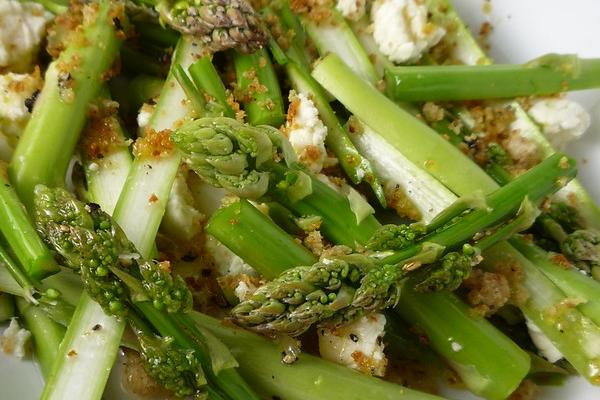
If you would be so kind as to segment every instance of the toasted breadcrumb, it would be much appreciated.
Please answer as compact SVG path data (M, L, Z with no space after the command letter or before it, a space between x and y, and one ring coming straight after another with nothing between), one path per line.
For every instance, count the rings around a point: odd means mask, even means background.
M485 272L479 269L474 269L470 275L463 283L464 287L468 289L467 299L469 303L475 310L479 314L486 316L493 315L497 310L508 302L511 292L508 280L501 274L489 272Z

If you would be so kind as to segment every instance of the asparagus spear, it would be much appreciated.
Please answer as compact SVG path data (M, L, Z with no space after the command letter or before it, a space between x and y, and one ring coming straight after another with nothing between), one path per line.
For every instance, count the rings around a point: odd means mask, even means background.
M96 17L83 19L82 30L72 34L81 38L64 43L65 47L58 59L51 63L46 72L44 87L33 111L32 116L19 142L9 166L9 175L21 200L28 208L32 206L33 198L33 190L36 184L41 183L56 186L64 186L64 179L70 159L64 154L71 154L75 147L80 133L83 127L90 102L94 100L103 81L110 72L124 35L121 29L127 24L122 4L105 0L101 0L96 3L74 8L71 17L77 20L81 18L84 12ZM47 131L56 132L56 135L48 135Z
M238 52L234 52L233 59L237 81L235 96L243 105L247 121L253 125L269 125L277 127L284 123L285 117L280 87L269 55L265 49L261 49L251 54L243 54Z
M389 93L395 100L412 102L419 101L432 101L510 98L537 95L545 95L567 91L588 89L600 86L600 81L597 77L600 70L600 59L581 59L573 55L547 54L522 65L437 66L395 66L386 68L386 80Z
M84 291L79 300L73 316L70 320L45 385L42 399L64 398L66 392L79 398L100 398L117 355L125 325L124 320L106 314L98 303L92 299L88 293ZM116 110L110 108L112 104L103 92L98 101L98 116L89 120L80 143L89 199L99 204L105 209L112 212L124 183L131 164L131 156L119 121L114 114ZM73 356L73 352L85 354L85 357ZM95 379L85 379L92 375Z
M33 339L34 351L44 376L49 376L53 363L57 359L59 346L65 333L65 328L61 325L53 320L41 309L30 303L25 299L17 297L16 302L19 313L23 318L28 329L32 333Z

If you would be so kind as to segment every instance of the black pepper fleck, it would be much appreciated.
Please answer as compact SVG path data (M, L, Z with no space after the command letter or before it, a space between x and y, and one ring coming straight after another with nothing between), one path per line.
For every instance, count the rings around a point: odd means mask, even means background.
M34 105L40 93L40 89L37 89L31 94L32 95L24 100L24 104L30 114L32 112Z
M352 333L349 335L351 340L355 343L357 343L359 340L358 336L353 333Z

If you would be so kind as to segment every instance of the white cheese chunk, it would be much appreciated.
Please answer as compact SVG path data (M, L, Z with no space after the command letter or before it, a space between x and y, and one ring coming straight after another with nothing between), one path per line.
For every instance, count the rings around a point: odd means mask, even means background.
M529 110L529 114L542 128L543 132L549 141L557 148L562 149L568 143L581 137L589 127L591 123L591 119L588 113L580 104L568 99L562 98L549 98L537 101Z
M351 20L356 21L363 17L365 13L366 7L366 0L337 0L336 7L339 12L346 18Z
M325 141L327 134L327 129L319 118L319 114L312 100L304 93L296 93L292 90L289 97L290 103L285 130L284 130L300 162L308 168L311 172L316 173L320 172L327 157L325 146Z
M35 60L40 43L45 34L46 25L50 18L50 16L41 5L31 2L22 2L14 0L0 0L0 69L2 68L18 72L22 72L30 70L32 64Z
M27 105L32 106L33 94L43 86L42 78L37 71L32 74L22 74L8 73L0 76L0 130L6 137L10 144L14 146L30 118L31 114Z
M208 236L205 245L205 249L212 257L216 267L217 267L217 271L220 276L235 276L244 274L250 276L256 276L256 271L239 257L222 244L212 236Z
M375 313L360 318L348 324L334 328L319 328L318 333L320 354L324 359L352 368L369 375L384 376L387 362L384 352L384 345L383 338L386 319L383 314Z
M381 52L389 58L392 62L399 63L415 62L429 49L438 43L446 33L445 29L434 24L428 20L428 10L424 2L417 0L376 0L373 4L371 11L371 20L373 24L373 37Z
M12 318L9 327L5 329L0 338L0 345L4 353L8 355L14 355L15 357L22 358L26 355L28 342L32 334L27 330L20 327L19 324L15 318Z

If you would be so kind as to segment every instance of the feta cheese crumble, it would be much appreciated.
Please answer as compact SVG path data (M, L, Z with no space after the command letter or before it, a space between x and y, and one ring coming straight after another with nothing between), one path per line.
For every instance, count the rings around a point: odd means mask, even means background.
M31 115L30 110L36 97L35 93L42 89L43 83L42 79L38 71L31 74L22 74L8 73L0 76L0 131L9 139L16 141L21 134Z
M46 25L51 17L44 9L41 5L31 2L22 2L14 0L0 0L0 69L5 69L20 72L28 71L35 60L40 43L45 34Z
M22 358L26 355L27 351L26 350L28 342L32 334L28 330L21 328L19 324L15 318L12 318L8 328L6 328L0 337L0 345L4 353L8 355L14 355L15 357Z
M591 119L588 113L579 103L563 98L549 98L537 101L528 111L530 116L542 127L542 131L550 142L556 147L560 149L564 148L568 143L581 137L589 127L591 123Z
M348 324L333 328L319 328L318 333L320 354L325 359L354 369L369 375L384 376L387 362L384 352L384 345L383 341L386 318L383 314L375 313L360 318Z
M337 0L336 9L346 18L350 20L356 21L363 17L365 13L366 7L366 0Z
M381 52L387 56L392 62L399 63L413 62L419 59L423 53L438 43L446 33L445 29L434 24L428 20L428 10L424 2L417 0L376 0L371 9L371 20L373 24L373 37Z
M306 94L290 91L289 99L290 105L288 110L287 119L284 131L298 157L299 161L315 174L321 171L328 155L325 148L325 141L327 134L327 129L319 118L319 114L313 102Z
M562 354L555 346L550 340L539 328L534 322L529 319L526 319L526 324L531 338L534 344L538 349L542 356L552 363L556 362L564 357Z

